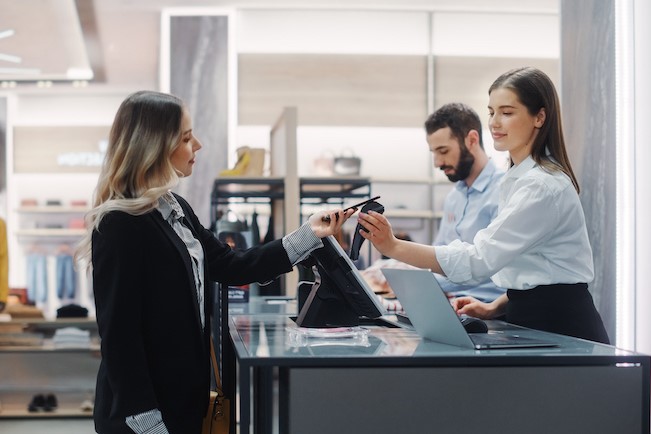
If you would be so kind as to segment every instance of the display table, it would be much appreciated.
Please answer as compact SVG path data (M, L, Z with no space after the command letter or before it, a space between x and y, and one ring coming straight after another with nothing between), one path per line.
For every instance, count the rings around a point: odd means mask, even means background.
M649 433L649 404L650 357L608 346L577 339L520 328L496 321L488 323L492 330L508 331L517 328L520 335L554 340L560 345L554 348L480 351L463 349L420 339L411 329L370 325L366 341L350 339L338 343L328 339L297 343L290 339L294 323L283 309L273 308L230 314L229 327L239 373L240 434L248 434L252 426L255 433L309 434L420 433L428 432L445 433L572 433ZM278 391L274 394L274 381L276 374Z

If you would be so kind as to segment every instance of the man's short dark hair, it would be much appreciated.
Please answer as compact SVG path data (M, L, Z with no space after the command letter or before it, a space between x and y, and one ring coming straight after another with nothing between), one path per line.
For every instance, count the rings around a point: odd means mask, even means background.
M482 128L480 119L476 112L470 107L461 103L450 103L442 106L429 116L424 125L428 136L440 129L449 127L453 136L457 139L460 145L464 145L466 137L471 130L477 130L479 137L479 144L483 150Z

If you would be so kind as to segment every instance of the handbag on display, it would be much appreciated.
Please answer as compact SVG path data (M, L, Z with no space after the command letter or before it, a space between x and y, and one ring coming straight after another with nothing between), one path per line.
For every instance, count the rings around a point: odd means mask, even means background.
M354 155L352 151L349 150L348 153L342 152L342 154L334 158L334 164L333 169L335 174L342 175L359 175L361 167L361 158Z
M230 420L230 399L226 398L223 391L218 366L214 349L213 341L211 336L210 341L210 349L211 363L215 378L216 390L210 390L210 399L207 413L204 417L202 425L202 434L229 434Z
M334 154L329 151L325 151L319 156L313 160L313 172L315 176L319 176L326 177L334 175Z
M215 233L220 240L231 246L231 248L243 250L253 246L252 232L247 223L245 218L228 208L225 213L216 221L215 229Z

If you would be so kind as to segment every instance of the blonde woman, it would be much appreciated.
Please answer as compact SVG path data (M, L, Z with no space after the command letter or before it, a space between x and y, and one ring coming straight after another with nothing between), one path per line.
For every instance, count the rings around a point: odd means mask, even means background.
M190 115L181 100L174 96L156 92L142 91L130 95L119 107L110 133L108 150L95 193L94 207L87 217L89 230L77 253L77 259L90 260L102 357L97 379L94 419L97 433L167 433L186 434L199 433L206 407L210 384L209 351L211 296L209 282L216 281L231 284L244 284L256 281L266 281L288 271L313 250L322 246L321 238L336 233L353 211L322 212L311 216L307 223L282 239L244 251L234 251L202 226L186 201L169 190L183 177L191 176L201 143L194 135ZM321 220L330 214L329 223Z

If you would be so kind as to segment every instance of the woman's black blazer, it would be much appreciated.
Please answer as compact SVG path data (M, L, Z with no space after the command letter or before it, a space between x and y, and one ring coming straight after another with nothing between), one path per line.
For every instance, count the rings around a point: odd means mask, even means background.
M112 212L105 216L92 238L93 285L102 358L98 374L94 415L96 430L100 433L132 433L125 423L125 418L156 408L160 410L170 433L191 434L199 431L202 418L205 413L210 385L209 344L211 302L210 291L205 293L206 325L202 329L190 256L185 245L156 209L141 216L135 216L122 212ZM186 224L200 241L205 253L205 282L214 281L230 284L240 284L268 280L291 270L292 266L280 239L245 251L233 251L202 226L187 202L177 195L186 216Z

